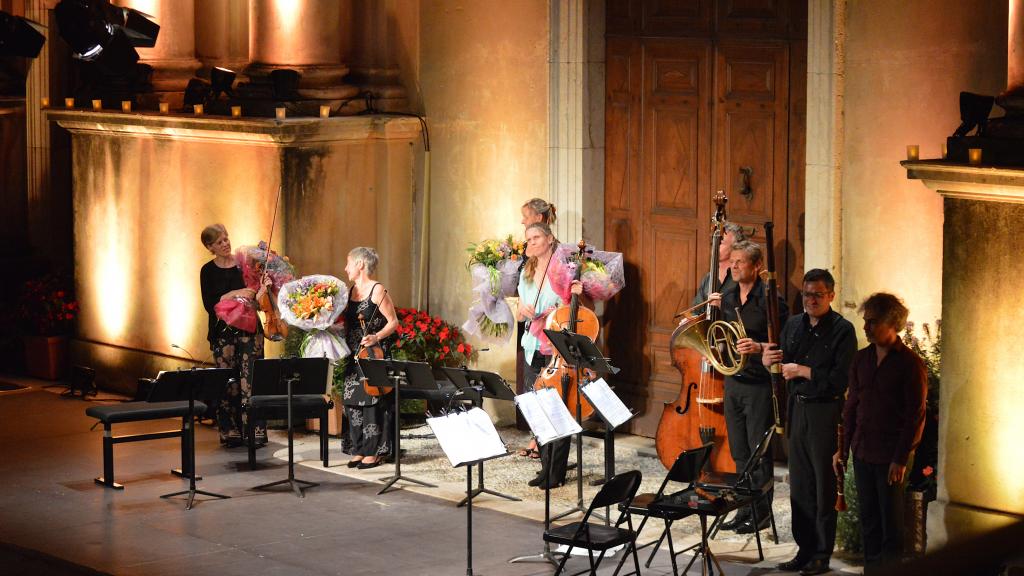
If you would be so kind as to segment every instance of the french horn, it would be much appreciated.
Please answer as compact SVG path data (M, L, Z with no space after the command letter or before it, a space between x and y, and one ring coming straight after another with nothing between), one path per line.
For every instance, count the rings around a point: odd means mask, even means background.
M699 353L720 373L726 376L735 375L744 369L747 361L747 355L740 353L737 348L737 341L747 336L742 321L709 320L705 315L691 316L689 311L708 304L704 302L681 313L685 318L674 331L670 340L671 348L684 347L691 348Z

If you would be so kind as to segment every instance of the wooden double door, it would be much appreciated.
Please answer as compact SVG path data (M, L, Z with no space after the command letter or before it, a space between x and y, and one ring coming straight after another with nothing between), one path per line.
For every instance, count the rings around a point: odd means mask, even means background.
M721 189L728 195L728 219L755 230L754 239L763 241L765 221L775 223L776 257L781 289L793 295L803 270L800 225L803 213L804 148L806 75L806 11L802 0L609 0L607 4L606 86L605 249L622 252L627 265L627 287L605 311L605 341L611 358L623 370L616 378L617 390L639 411L631 432L653 437L665 402L677 398L682 378L671 362L669 338L676 325L674 313L687 307L710 264L710 221L714 211L712 193Z

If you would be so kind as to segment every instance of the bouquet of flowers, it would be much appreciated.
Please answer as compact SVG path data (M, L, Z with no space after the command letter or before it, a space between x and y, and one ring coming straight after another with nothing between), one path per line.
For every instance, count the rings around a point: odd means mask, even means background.
M282 257L272 250L268 251L266 243L261 240L257 246L242 246L235 252L235 260L242 273L245 286L255 291L259 290L265 265L267 274L271 281L270 291L272 300L284 284L293 280L295 271L287 257ZM215 314L227 324L251 333L256 332L257 318L257 304L250 298L233 298L218 302L215 306Z
M622 253L595 250L589 245L586 250L588 259L584 264L580 277L585 295L595 301L606 301L619 292L625 285ZM577 264L575 257L578 253L578 246L571 244L560 244L555 250L548 272L548 279L553 290L568 303L570 296L570 286L576 274Z
M398 339L391 351L395 359L426 362L434 366L460 366L476 361L478 353L465 339L459 329L440 318L414 308L400 308L396 311L399 322L396 332Z
M468 246L469 259L468 265L473 281L474 300L469 310L469 318L461 328L467 333L497 343L503 343L507 341L515 323L514 316L504 298L515 294L518 282L518 274L524 251L523 242L514 240L510 234L503 240L487 240Z
M72 332L79 310L79 305L65 282L55 275L49 275L40 279L25 281L18 310L18 315L25 326L27 332L33 335L44 336L66 335Z
M348 302L348 291L344 282L332 276L326 275L310 275L284 284L278 292L277 303L280 315L285 322L306 332L299 347L301 357L326 357L336 361L349 355L351 351L334 326Z

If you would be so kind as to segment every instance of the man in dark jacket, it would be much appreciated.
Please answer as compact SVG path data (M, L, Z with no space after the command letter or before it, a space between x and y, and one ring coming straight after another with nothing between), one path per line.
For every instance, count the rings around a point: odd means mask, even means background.
M736 283L719 294L710 295L713 304L720 305L725 321L742 320L747 337L737 341L737 351L750 357L742 371L725 378L724 409L730 450L738 471L745 466L768 429L774 425L771 377L759 359L768 342L767 311L767 290L759 275L762 265L762 251L758 244L747 240L733 245L730 260L730 273ZM739 533L751 533L769 526L769 507L772 499L770 495L761 500L758 509L758 526L755 527L747 507L741 508L733 519L722 524L722 529L734 529ZM773 468L770 456L766 455L757 465L752 476L756 485L762 485L772 479ZM786 303L779 297L779 326L788 315Z
M898 297L885 293L875 293L861 305L866 338L870 344L855 355L850 373L848 395L843 409L844 443L834 455L833 462L836 471L852 451L865 558L865 573L871 573L884 564L898 560L902 552L902 519L904 491L907 471L923 432L927 391L927 373L923 361L899 339L898 334L906 325L908 310Z
M835 296L833 275L824 269L813 269L804 274L801 295L805 313L788 318L780 336L781 349L766 349L761 360L766 367L779 363L788 388L788 409L789 463L793 536L799 548L795 557L778 565L778 570L799 571L802 575L821 574L829 571L829 561L834 548L837 514L834 507L836 486L831 457L837 449L837 429L850 366L858 345L853 324L830 308Z

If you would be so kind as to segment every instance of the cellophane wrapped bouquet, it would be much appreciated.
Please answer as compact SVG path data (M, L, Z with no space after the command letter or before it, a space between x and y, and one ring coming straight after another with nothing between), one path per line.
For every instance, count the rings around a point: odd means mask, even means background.
M586 257L580 277L584 295L595 301L607 301L621 290L625 285L622 253L595 250L589 245L586 249ZM553 290L567 303L570 298L570 286L576 275L578 247L572 244L560 244L553 255L548 273L548 279Z
M268 255L267 244L262 241L256 246L240 246L235 253L235 260L242 273L245 286L255 292L259 290L264 269L271 281L270 296L273 301L283 285L293 280L295 271L288 258L270 250ZM252 298L236 297L218 302L214 308L217 316L231 326L252 333L256 332L258 322L257 311L258 305Z
M490 239L471 244L467 249L469 256L468 267L472 276L474 300L468 312L469 317L461 327L464 332L493 343L506 343L514 329L515 317L504 298L515 295L517 289L519 270L522 261L524 247L522 242L516 240L510 235L501 240Z
M282 319L289 324L306 332L299 348L302 357L326 357L334 361L348 356L351 352L340 333L340 329L335 326L348 301L348 290L344 282L330 275L310 275L284 284L278 294L277 303Z

